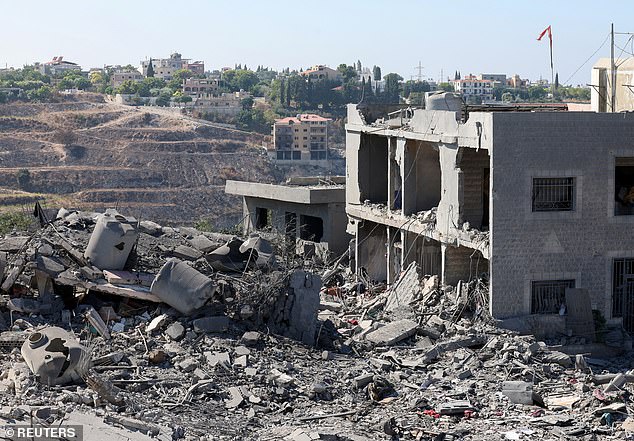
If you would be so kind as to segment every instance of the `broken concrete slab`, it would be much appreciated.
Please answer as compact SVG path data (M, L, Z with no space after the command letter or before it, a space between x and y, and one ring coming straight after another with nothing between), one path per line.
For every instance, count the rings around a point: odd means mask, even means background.
M508 397L510 402L516 404L533 405L533 384L528 382L520 381L504 381L502 385L502 394Z
M183 245L179 245L173 250L172 255L178 258L185 260L194 261L200 259L203 255L201 252L194 248Z
M139 230L144 233L153 236L158 236L162 234L163 228L158 224L152 221L144 220L139 223Z
M228 352L219 352L205 351L204 355L207 361L207 363L210 367L214 367L220 364L222 364L227 367L231 365L230 356Z
M194 248L203 253L207 253L218 247L218 243L212 241L206 236L201 234L196 236L188 241Z
M369 342L379 346L387 346L392 345L413 335L417 332L418 324L410 319L404 319L390 323L378 329L367 334L365 339Z
M400 276L398 280L390 287L388 296L385 305L385 311L390 312L394 311L396 308L409 305L419 298L421 294L421 289L419 272L417 262L412 262Z
M192 323L195 331L201 333L215 333L224 332L228 330L230 322L229 318L226 316L211 316L207 317L203 317L195 320Z
M240 340L240 342L247 346L254 346L258 344L261 340L263 335L259 332L255 331L248 331L243 334Z
M185 330L184 326L180 323L179 322L175 322L166 329L165 334L173 340L177 341L181 339L184 335L185 334Z
M135 271L111 270L103 270L103 277L110 283L114 285L138 285L150 287L155 277L153 274Z
M29 241L31 237L25 236L7 236L0 240L0 251L14 253L19 251L23 249Z

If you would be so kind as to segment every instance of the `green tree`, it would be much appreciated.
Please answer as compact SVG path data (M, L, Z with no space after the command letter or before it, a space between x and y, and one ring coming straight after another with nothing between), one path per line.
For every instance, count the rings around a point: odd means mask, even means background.
M373 69L373 80L376 81L380 81L382 77L381 72L381 68L378 66L374 66Z
M166 91L162 91L156 100L156 105L159 106L166 107L170 105L171 101L171 95L169 91L165 92Z
M116 88L116 93L121 94L134 94L138 92L139 87L137 82L130 80L126 80L121 83L119 87Z
M155 74L152 62L152 59L150 58L147 69L146 73L146 77L151 78L153 78Z
M253 98L249 96L241 100L241 106L243 110L249 110L253 107L254 103L254 102Z
M343 84L347 83L351 81L356 81L357 75L357 71L356 71L354 66L348 66L345 64L340 64L337 69L341 74L342 76L342 80Z
M384 77L385 83L384 98L384 102L391 103L399 103L400 99L402 77L396 73L389 73Z
M559 84L558 71L555 76L554 85L555 89L558 89L559 88Z

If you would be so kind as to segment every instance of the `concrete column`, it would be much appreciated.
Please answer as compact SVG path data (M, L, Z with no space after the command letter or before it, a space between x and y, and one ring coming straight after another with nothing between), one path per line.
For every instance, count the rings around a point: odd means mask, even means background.
M396 138L390 137L388 140L388 183L387 181L388 188L387 193L388 197L387 201L388 210L392 210L395 205L395 198L396 188L395 181L397 174L398 170L395 170L394 162L395 162L397 153L396 150Z

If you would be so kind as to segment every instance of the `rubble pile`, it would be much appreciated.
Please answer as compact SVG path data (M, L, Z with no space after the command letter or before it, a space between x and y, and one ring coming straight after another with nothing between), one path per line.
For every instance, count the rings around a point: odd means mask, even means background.
M0 418L3 424L82 424L85 439L158 439L349 440L404 439L421 440L480 439L620 439L633 437L634 421L629 415L633 357L605 346L603 355L569 355L569 346L551 344L501 328L488 315L485 275L456 287L440 286L437 276L424 276L413 262L389 288L352 277L343 258L330 265L284 258L269 242L257 237L243 239L186 228L175 229L126 217L112 211L102 214L60 211L58 219L29 234L13 234L0 240L3 268L0 346ZM96 236L100 224L118 234Z

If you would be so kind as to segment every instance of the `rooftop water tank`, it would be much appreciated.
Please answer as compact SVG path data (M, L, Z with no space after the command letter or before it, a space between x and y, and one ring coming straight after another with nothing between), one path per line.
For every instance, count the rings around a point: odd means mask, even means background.
M436 93L426 95L426 103L425 108L428 110L434 110L453 111L458 113L456 119L461 121L463 103L461 95L453 92L434 92Z
M129 219L115 212L107 212L99 216L83 257L88 259L90 263L100 269L119 270L123 269L130 253L138 237L138 233L135 227L129 223Z

